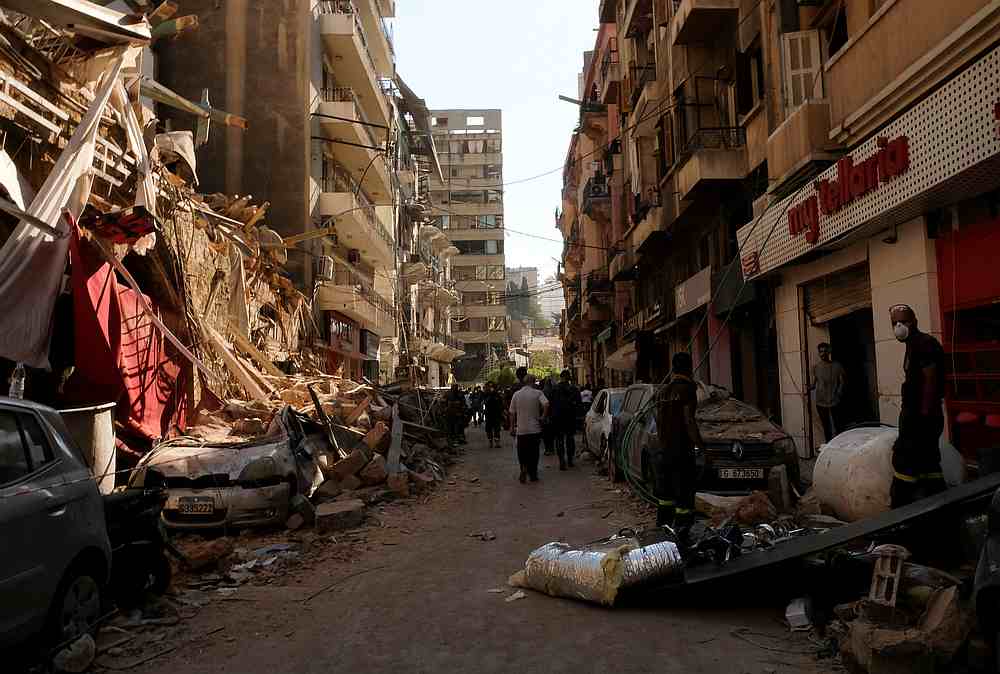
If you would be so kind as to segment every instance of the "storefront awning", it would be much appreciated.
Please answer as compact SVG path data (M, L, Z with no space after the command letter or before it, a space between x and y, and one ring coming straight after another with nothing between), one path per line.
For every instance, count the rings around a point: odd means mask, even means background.
M637 353L635 341L626 344L621 347L605 360L605 366L610 369L626 371L634 371L637 360Z

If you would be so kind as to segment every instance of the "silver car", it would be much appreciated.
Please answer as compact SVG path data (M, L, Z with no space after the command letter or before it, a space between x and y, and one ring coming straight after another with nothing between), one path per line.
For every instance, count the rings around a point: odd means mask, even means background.
M62 642L91 630L101 615L102 591L108 580L111 556L102 497L79 451L57 411L35 403L0 397L0 571L0 647L11 647L43 632L49 641Z

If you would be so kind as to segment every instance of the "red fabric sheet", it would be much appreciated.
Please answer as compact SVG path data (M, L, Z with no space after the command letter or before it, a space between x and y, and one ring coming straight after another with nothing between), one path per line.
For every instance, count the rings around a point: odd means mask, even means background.
M74 332L75 372L67 383L65 393L68 405L78 406L117 401L116 417L132 434L144 439L153 440L168 436L175 426L183 428L188 404L183 378L186 370L165 351L165 339L139 305L136 293L124 284L119 284L112 268L92 247L82 243L75 230L70 246L74 307ZM151 299L145 300L156 309Z

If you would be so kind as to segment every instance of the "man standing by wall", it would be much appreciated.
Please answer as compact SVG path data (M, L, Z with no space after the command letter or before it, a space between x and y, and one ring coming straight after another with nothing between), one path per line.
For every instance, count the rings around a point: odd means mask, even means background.
M818 350L820 362L815 364L813 370L813 385L814 399L823 428L825 441L829 442L835 435L843 430L843 418L841 405L847 382L846 373L842 365L832 358L832 350L829 343L824 342L818 345Z
M693 360L688 352L678 352L673 356L672 363L673 374L668 384L658 390L657 398L656 421L659 435L660 451L653 459L655 475L655 495L658 501L657 514L657 526L670 525L681 527L691 524L693 520L697 473L696 466L696 454L703 445L695 417L697 406L697 386L693 380Z
M551 401L552 409L552 418L551 425L555 440L555 450L558 456L560 471L574 466L575 452L575 439L577 412L581 404L581 396L579 391L570 380L570 370L562 370L559 383L555 388Z
M509 412L511 419L511 434L516 437L517 450L520 467L519 481L523 484L529 479L533 482L538 482L539 445L541 440L543 423L548 414L549 402L543 392L535 387L536 377L530 373L525 375L522 386L512 397L509 407Z
M906 344L901 410L898 423L899 434L893 449L894 478L891 489L891 504L894 509L946 490L940 463L939 440L944 428L942 404L944 393L944 352L940 343L933 337L919 330L915 313L908 305L896 305L889 310L894 334L898 340Z

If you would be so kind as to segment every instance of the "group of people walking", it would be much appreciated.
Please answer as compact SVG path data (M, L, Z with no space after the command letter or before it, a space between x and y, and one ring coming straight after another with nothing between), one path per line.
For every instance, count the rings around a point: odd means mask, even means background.
M516 370L517 382L512 386L502 390L490 381L483 388L477 387L466 393L456 384L447 395L449 431L452 441L465 443L464 430L469 425L484 425L490 449L501 446L501 429L507 429L515 440L520 468L520 482L538 481L538 466L543 443L547 454L557 454L561 471L574 467L576 453L575 435L577 430L579 412L583 403L580 391L572 382L569 370L564 370L556 381L554 377L546 378L542 383L522 366Z

